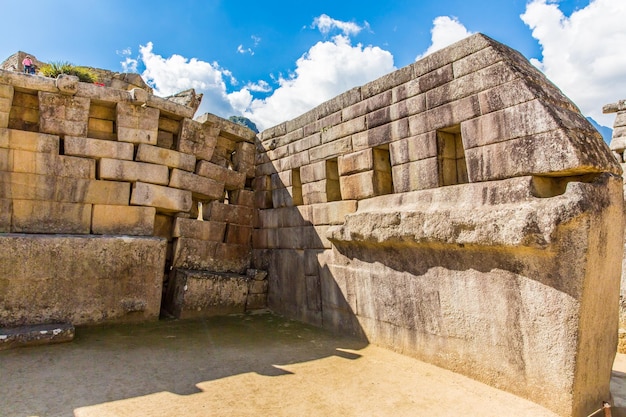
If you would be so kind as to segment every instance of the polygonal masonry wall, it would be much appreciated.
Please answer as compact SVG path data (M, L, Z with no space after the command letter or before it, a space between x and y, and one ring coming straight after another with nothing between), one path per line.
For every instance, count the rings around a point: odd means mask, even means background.
M254 264L269 271L269 307L282 314L339 331L357 333L373 342L417 357L536 401L564 416L587 416L609 397L609 381L617 340L617 313L623 223L621 169L599 135L570 100L516 52L479 33L382 78L338 96L303 115L261 133L255 183L256 203L261 209L253 238Z

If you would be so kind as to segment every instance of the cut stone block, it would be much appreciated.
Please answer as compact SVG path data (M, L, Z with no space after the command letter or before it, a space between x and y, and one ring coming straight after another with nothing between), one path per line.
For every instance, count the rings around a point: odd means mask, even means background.
M75 334L75 330L73 325L65 323L52 323L50 324L43 324L27 326L7 328L0 328L0 351L13 348L20 347L33 346L69 342L73 340Z
M164 308L177 318L182 319L241 313L245 313L248 290L248 279L245 275L176 269L172 273Z
M228 224L226 227L225 237L224 242L226 243L242 245L250 245L250 242L253 228L250 226L245 226L233 224Z
M6 148L36 152L42 152L55 154L59 154L59 137L54 135L10 129L0 129L0 148Z
M153 207L145 207L110 205L94 205L92 211L92 221L91 230L93 234L122 235L151 236L154 231L156 209Z
M392 193L393 189L391 173L376 171L369 171L340 177L340 182L341 196L347 200L359 200L379 195Z
M71 96L59 94L48 93L39 91L39 120L40 132L60 135L83 136L87 136L90 99L85 97Z
M91 179L95 179L96 165L95 160L91 159L69 156L35 152L20 150L10 150L8 157L8 170L15 172L28 173L61 177L65 177Z
M434 157L391 167L392 169L394 192L398 193L439 187L439 165L437 157Z
M46 200L59 202L118 205L127 205L130 199L130 184L125 182L103 181L75 178L46 176L26 173L0 172L0 197L22 200Z
M201 240L220 242L224 241L224 235L226 227L226 223L213 221L198 221L200 220L181 218L179 217L174 220L173 237L183 237Z
M139 144L137 152L136 161L165 165L171 168L177 168L186 171L194 172L196 165L196 159L194 155L184 153L145 144Z
M76 325L121 322L133 322L159 319L166 246L165 239L142 237L15 235L1 235L0 240L0 276L12 278L0 281L3 289L0 293L0 321L6 326L13 327L41 323L67 322Z
M178 169L173 169L169 183L170 187L182 189L191 191L194 197L199 200L216 200L224 198L224 184L215 180Z
M254 207L255 197L254 191L248 190L234 190L229 192L229 203L236 205L248 206L249 207Z
M183 119L181 124L177 149L178 151L194 155L199 159L210 161L213 155L220 129L211 127L210 125L200 123L190 119Z
M138 106L128 103L118 102L116 116L117 136L118 140L123 142L140 143L145 143L153 145L157 143L159 115L159 110L155 108Z
M133 160L134 149L133 144L129 143L81 137L66 136L64 139L64 151L65 155L70 155L97 159L106 158L122 160Z
M169 183L169 171L166 166L146 163L105 158L102 158L98 165L98 178L104 180L110 180L134 182L139 181L153 184L166 185Z
M189 212L192 205L192 193L189 191L176 189L174 188L140 182L133 183L131 195L131 205L138 205L154 207L159 211L170 212Z
M208 161L202 160L198 162L196 169L196 174L205 177L210 178L216 181L224 183L224 188L227 190L231 190L240 189L244 187L246 176L246 174L242 172L238 172L231 169L225 168Z
M15 233L48 233L71 234L90 234L92 204L65 203L46 201L24 200L13 200L12 222L11 231Z
M230 223L244 225L251 225L253 221L254 209L250 207L242 206L231 204L224 204L214 200L213 202L203 205L203 215L205 220Z
M357 202L353 200L349 201L339 201L313 205L312 209L313 225L325 225L342 224L345 220L345 216L356 211L357 207Z
M0 198L0 233L7 233L11 232L12 203L11 199L4 198Z

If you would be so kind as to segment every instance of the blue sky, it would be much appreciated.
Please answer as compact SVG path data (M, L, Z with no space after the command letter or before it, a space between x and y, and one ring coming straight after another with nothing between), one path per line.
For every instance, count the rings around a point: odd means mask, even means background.
M144 76L161 96L192 87L205 95L199 113L209 112L225 117L236 114L247 115L262 129L291 118L344 91L414 62L417 57L473 33L481 32L518 50L536 65L580 107L584 114L607 126L612 126L614 115L601 115L602 105L626 98L626 55L622 52L626 42L626 0L532 0L344 1L293 2L160 0L144 1L121 0L85 1L1 0L4 18L0 30L0 60L19 50L31 53L43 61L62 61L120 71L136 71Z

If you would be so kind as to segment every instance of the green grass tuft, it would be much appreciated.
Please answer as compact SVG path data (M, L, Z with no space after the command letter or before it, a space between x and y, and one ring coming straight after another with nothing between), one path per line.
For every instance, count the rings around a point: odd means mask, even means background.
M41 67L39 71L42 75L55 78L61 74L65 74L77 76L81 82L94 83L98 80L97 74L88 68L74 65L68 62L52 62Z

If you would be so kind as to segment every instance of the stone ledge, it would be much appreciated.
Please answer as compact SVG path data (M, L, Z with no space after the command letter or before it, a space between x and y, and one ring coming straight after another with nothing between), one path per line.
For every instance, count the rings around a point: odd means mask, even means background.
M68 342L73 340L75 333L75 329L73 325L65 323L53 323L51 324L46 324L8 328L0 328L0 351L19 347L58 343Z

